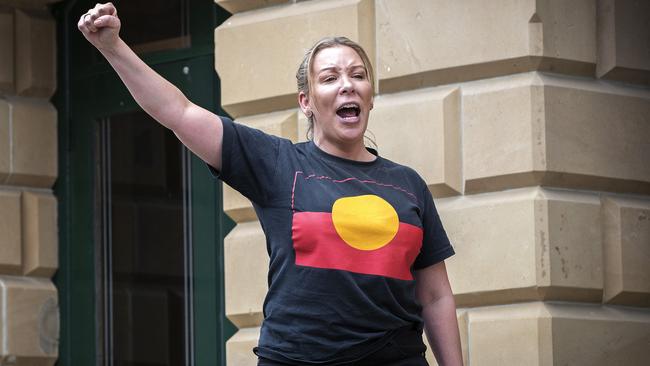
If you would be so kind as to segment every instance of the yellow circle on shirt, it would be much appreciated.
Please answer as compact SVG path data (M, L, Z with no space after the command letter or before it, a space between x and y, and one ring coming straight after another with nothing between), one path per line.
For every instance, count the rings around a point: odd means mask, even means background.
M390 203L378 196L374 195L360 195L362 196L344 197L336 200L332 208L332 220L337 233L346 243L354 248L361 250L373 250L381 248L390 242L396 234L399 226L399 219L396 211Z

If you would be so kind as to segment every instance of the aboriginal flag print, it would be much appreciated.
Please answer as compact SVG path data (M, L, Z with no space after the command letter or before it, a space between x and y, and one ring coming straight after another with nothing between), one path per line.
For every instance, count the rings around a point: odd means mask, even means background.
M363 274L376 275L404 280L412 280L411 267L421 248L423 235L419 217L420 210L416 196L403 188L386 183L352 177L335 178L313 174L305 174L299 171L295 175L292 193L292 207L293 211L292 232L293 246L295 251L296 265L316 268L340 270Z

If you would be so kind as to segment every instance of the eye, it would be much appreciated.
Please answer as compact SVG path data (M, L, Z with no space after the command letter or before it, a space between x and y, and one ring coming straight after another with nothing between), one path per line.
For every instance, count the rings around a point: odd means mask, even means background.
M326 76L321 79L323 81L321 82L327 83L332 82L336 80L336 77L332 75L327 75L329 76Z
M365 74L360 73L358 74L354 74L353 77L354 78L362 80L365 79Z

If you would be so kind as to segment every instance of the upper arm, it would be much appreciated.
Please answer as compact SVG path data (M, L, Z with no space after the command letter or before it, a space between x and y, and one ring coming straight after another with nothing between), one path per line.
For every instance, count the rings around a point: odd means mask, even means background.
M442 261L437 263L416 271L415 270L416 286L416 295L421 305L425 305L434 302L443 297L448 296L453 296L449 282L445 264L446 262Z
M190 150L215 169L220 170L222 161L223 131L223 125L221 119L215 114L195 104L188 101L181 114L179 120L174 123L173 131L182 143Z
M454 254L453 248L445 231L429 190L425 183L422 181L422 194L421 219L423 234L422 245L421 250L413 265L416 270L424 269L429 267L446 259Z

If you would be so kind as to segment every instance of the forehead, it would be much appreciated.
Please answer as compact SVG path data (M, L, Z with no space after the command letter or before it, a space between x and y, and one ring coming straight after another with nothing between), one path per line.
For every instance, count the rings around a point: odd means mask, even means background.
M365 66L363 61L359 54L353 49L347 46L333 46L335 47L330 47L320 50L314 57L312 62L313 70L317 72L324 68L328 68L333 66L339 68L348 68L354 66Z

